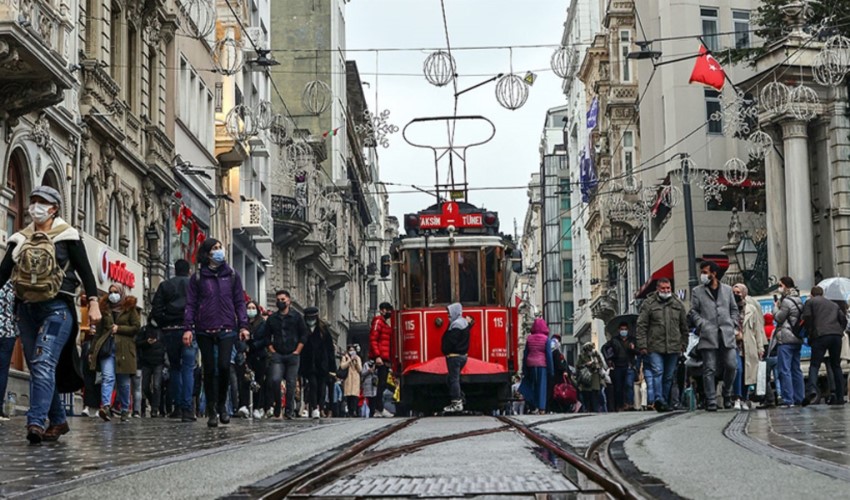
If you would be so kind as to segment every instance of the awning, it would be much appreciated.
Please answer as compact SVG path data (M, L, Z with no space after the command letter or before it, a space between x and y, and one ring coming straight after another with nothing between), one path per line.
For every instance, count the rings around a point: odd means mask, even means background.
M636 294L636 298L645 298L650 293L655 292L657 281L662 278L673 280L674 272L674 261L671 261L654 272L652 274L650 278L641 288Z

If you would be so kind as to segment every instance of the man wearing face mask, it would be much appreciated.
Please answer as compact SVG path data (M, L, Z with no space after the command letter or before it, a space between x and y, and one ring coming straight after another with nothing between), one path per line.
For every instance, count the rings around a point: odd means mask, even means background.
M628 323L623 322L618 325L618 335L603 346L602 351L611 353L611 357L607 361L610 369L613 388L614 403L613 410L617 412L623 411L626 403L632 403L625 400L627 374L630 367L634 365L635 356L638 352L635 346L635 338L630 335Z
M383 417L391 417L394 415L383 408L383 401L382 395L387 386L387 378L389 371L390 355L392 332L392 328L390 324L393 308L391 304L384 302L379 305L379 314L374 317L371 325L370 336L370 351L369 356L375 363L378 379L377 390L378 396L375 409L373 408L375 415Z
M309 332L301 357L301 375L307 379L307 390L306 399L309 409L311 418L316 419L320 418L321 408L325 400L326 392L329 383L336 371L336 364L334 343L326 324L318 319L319 310L315 307L308 307L304 312L306 325Z
M651 377L646 377L647 385L652 384L652 388L647 387L647 393L654 396L654 406L657 411L666 411L675 404L669 400L679 357L687 346L689 334L687 320L687 314L684 304L672 294L672 282L666 278L662 278L657 281L656 291L650 294L642 305L637 322L636 344L648 367L646 371L651 371Z
M204 388L207 405L208 427L217 427L218 423L229 424L230 416L225 407L230 385L230 355L238 336L243 341L250 337L244 291L239 274L226 263L225 252L220 241L208 237L201 245L198 252L199 270L189 281L184 318L185 324L183 343L188 348L196 336L201 355Z
M269 344L268 349L270 354L266 381L267 385L267 405L274 408L273 413L276 418L281 416L281 391L280 386L282 379L286 381L286 398L284 416L288 420L294 417L296 382L299 370L300 356L308 337L308 330L304 320L300 314L291 307L291 294L285 290L280 290L275 293L278 311L269 317L266 323L266 333Z
M0 265L0 288L11 279L17 301L18 328L30 374L30 407L27 413L27 439L32 444L56 440L69 431L64 407L58 394L77 391L84 385L80 376L75 341L78 330L75 302L76 291L81 281L88 301L88 311L90 322L95 325L101 321L97 287L80 234L58 216L62 198L59 192L49 186L39 186L31 192L29 214L33 222L9 238L6 253ZM38 263L49 257L56 263L52 269L40 269Z
M718 363L722 363L723 371L723 400L725 410L733 407L732 394L737 368L737 354L736 337L739 333L739 311L731 287L720 282L717 277L719 268L715 262L705 261L700 266L700 285L692 289L689 319L697 328L699 340L697 347L703 359L703 380L707 411L717 411L715 377Z

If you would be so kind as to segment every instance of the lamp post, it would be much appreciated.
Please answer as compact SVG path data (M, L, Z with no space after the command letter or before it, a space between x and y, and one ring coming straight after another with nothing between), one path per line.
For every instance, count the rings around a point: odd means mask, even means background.
M154 257L156 254L156 247L159 240L159 235L154 224L152 222L145 231L145 237L148 247L148 280L147 301L148 308L152 305L153 289L153 284L152 280L153 276L153 265Z
M689 156L688 152L680 154L681 162L681 170L682 190L684 201L688 267L688 277L689 291L696 287L698 283L697 275L695 249L692 205L690 181L691 170Z

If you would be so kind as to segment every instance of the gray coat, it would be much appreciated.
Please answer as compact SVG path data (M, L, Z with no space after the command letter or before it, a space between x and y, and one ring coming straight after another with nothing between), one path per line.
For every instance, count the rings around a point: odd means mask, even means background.
M781 298L777 306L775 305L773 310L773 314L776 325L773 336L777 337L777 344L802 344L802 340L793 334L791 325L796 324L802 313L803 305L796 290L792 290Z
M694 288L691 294L691 307L688 316L692 323L696 326L700 339L697 349L717 349L721 347L736 348L735 332L739 327L739 312L730 286L720 283L716 302L709 290L707 285L701 285Z

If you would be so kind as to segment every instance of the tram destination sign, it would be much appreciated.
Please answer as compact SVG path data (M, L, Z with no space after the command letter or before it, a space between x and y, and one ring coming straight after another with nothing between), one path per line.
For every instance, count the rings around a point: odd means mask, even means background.
M484 226L483 213L461 213L458 204L454 202L448 202L443 204L441 214L421 214L419 217L419 229L444 229L453 226L456 228L480 228Z

